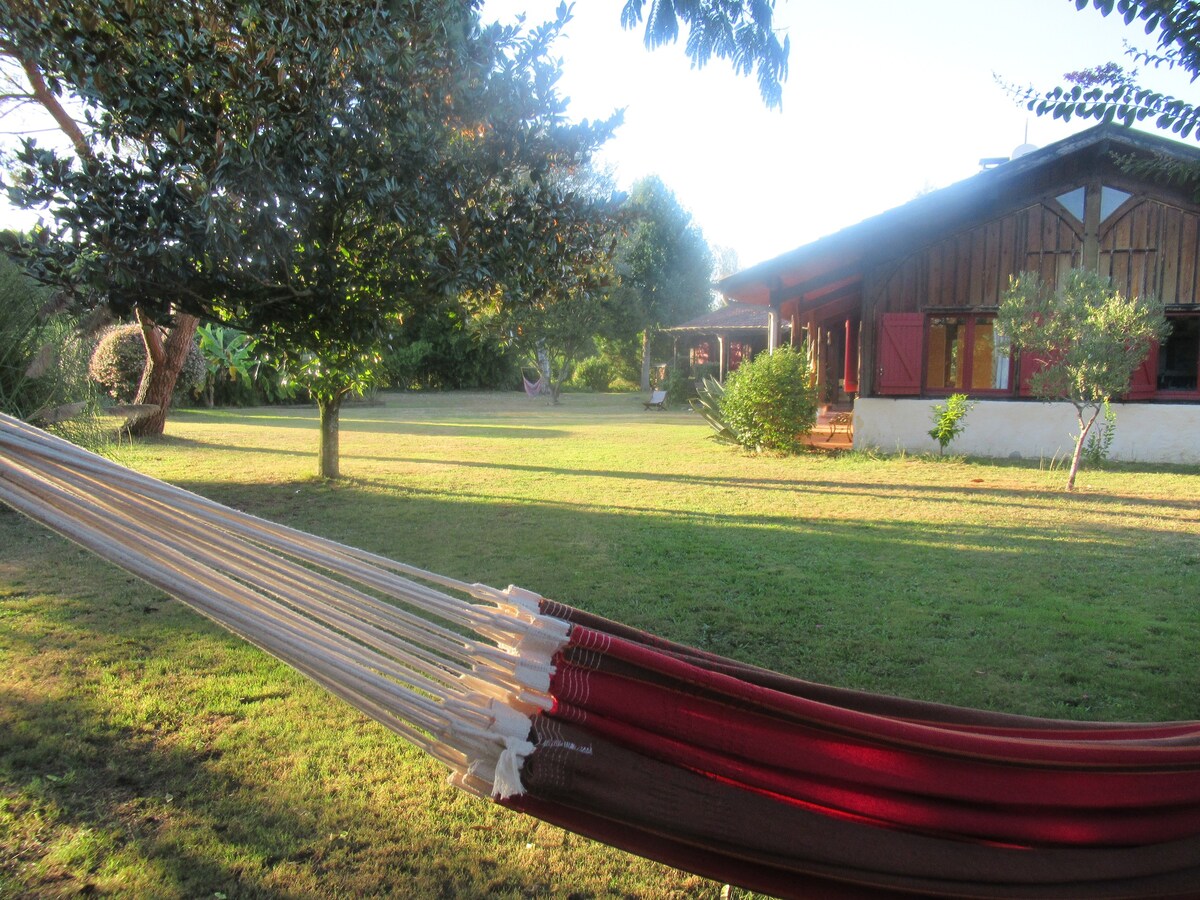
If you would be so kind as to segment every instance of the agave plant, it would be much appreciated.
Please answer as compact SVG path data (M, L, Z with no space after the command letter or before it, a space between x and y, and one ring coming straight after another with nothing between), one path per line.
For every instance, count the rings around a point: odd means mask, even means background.
M700 414L714 431L713 438L720 443L738 444L736 436L724 419L720 406L724 391L722 384L713 376L705 376L696 386L697 396L689 400L690 407Z

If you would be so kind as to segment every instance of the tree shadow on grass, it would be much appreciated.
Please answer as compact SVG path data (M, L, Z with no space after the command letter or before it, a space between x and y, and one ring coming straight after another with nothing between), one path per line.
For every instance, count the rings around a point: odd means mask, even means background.
M452 414L432 421L389 418L359 418L344 413L339 419L339 427L344 436L356 433L465 437L502 439L555 438L569 437L570 433L556 423L552 425L540 424L519 425L503 422L492 424L474 419L456 423ZM311 410L307 415L301 414L283 415L239 413L236 420L225 421L223 425L236 424L274 429L300 429L317 433L318 421L316 410ZM204 423L204 418L192 418L190 423ZM173 437L167 436L164 440L171 441Z
M1200 638L1200 616L1191 600L1200 592L1200 557L1192 537L1168 521L1153 524L1129 516L1103 525L1063 522L1040 526L973 521L802 517L760 513L718 514L625 505L598 508L573 501L532 501L514 496L351 482L283 493L275 486L193 483L188 486L219 501L235 500L247 511L455 578L503 586L512 583L671 638L802 677L966 705L984 705L1041 715L1060 714L1083 670L1114 699L1093 703L1101 715L1135 715L1140 695L1154 692L1169 718L1200 715L1171 672L1197 673L1189 642ZM990 686L973 677L980 656L992 658L1000 683ZM1127 669L1119 683L1105 677L1104 668Z
M880 480L873 481L802 478L747 477L612 469L594 469L521 463L405 456L366 455L342 452L343 472L352 481L396 489L404 485L379 478L355 475L353 463L360 460L376 466L392 464L462 468L468 470L502 471L520 474L674 484L684 487L729 488L737 490L904 500L917 495L922 502L990 507L999 504L1037 509L1058 508L1065 502L1080 505L1112 505L1114 517L1142 516L1150 520L1161 520L1159 512L1136 513L1131 508L1144 507L1150 510L1168 509L1200 516L1200 501L1166 497L1148 497L1092 491L1070 494L1050 488L1040 489L989 486L973 482L956 486ZM194 439L171 436L159 439L172 447L259 453L300 458L315 457L315 451L278 448L270 446L211 443Z

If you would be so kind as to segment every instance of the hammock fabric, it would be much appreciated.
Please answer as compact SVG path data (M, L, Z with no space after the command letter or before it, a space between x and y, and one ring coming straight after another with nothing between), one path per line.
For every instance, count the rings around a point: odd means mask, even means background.
M797 680L660 639L512 587L503 591L450 579L245 515L122 468L6 417L0 417L0 499L161 588L278 657L443 761L459 787L606 843L717 879L783 897L1179 898L1200 896L1200 723L1096 724L1036 719L884 697Z
M522 372L522 377L526 394L531 398L541 396L545 390L545 376L539 373L537 381L530 381Z

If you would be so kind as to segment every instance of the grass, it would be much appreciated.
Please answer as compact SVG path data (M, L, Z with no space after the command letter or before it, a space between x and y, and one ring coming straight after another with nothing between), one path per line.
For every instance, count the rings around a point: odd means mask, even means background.
M1200 473L1196 469L1115 467L1082 473L1078 495L1062 493L1063 474L1042 464L846 454L782 458L745 455L705 440L707 427L688 412L645 412L633 395L570 395L555 409L513 394L389 395L385 406L347 408L342 417L342 483L315 481L315 411L303 408L179 412L161 441L118 448L121 461L239 508L471 581L516 584L672 638L815 680L945 702L1067 718L1155 720L1200 718L1196 646L1200 641ZM0 514L0 898L96 895L120 897L716 897L720 886L600 846L460 794L444 784L440 768L293 673L182 607L4 509Z

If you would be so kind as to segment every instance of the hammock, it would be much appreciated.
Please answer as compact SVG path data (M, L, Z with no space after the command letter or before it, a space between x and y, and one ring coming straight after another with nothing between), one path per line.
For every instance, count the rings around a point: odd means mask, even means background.
M801 681L653 637L511 586L504 590L458 581L253 517L128 470L8 417L0 416L0 500L160 588L295 668L442 761L459 787L570 830L702 875L780 896L847 898L925 895L988 898L1196 897L1200 881L1200 723L1096 724L1036 719L878 696Z
M541 396L545 390L545 376L539 372L537 380L531 382L522 371L522 377L526 394L531 398Z

